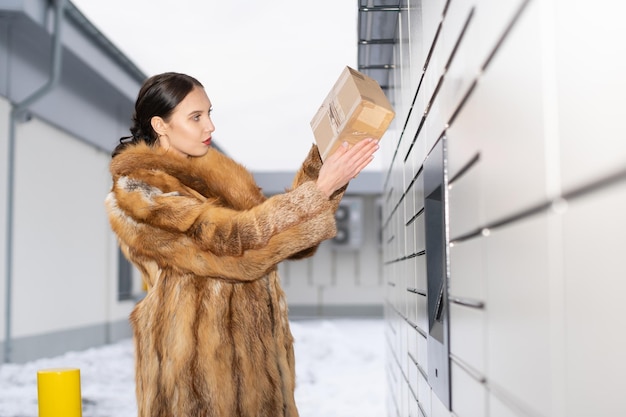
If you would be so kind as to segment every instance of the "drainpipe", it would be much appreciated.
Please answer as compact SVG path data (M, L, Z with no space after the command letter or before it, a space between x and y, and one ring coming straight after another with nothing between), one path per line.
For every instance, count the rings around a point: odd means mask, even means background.
M12 330L11 326L12 318L13 241L13 217L14 207L13 200L14 196L15 170L15 140L17 119L28 110L30 106L47 94L57 86L60 80L62 55L61 29L66 0L56 0L55 9L52 48L51 74L48 82L38 90L20 102L13 104L10 114L8 145L7 218L6 243L6 286L5 299L6 315L4 346L4 361L7 363L11 362L12 346Z

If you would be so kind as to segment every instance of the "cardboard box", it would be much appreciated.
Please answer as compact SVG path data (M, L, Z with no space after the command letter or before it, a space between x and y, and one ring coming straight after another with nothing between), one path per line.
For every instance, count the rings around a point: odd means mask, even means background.
M356 70L346 67L311 121L311 127L323 161L330 155L345 141L354 144L361 140L369 137L377 139L381 138L395 116L395 112L381 88L375 80Z

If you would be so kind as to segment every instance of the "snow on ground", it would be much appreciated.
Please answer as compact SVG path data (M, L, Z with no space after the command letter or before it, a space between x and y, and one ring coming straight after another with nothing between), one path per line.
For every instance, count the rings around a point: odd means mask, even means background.
M318 320L292 321L291 326L295 341L297 390L296 401L301 417L380 417L385 415L384 328L382 319L332 320ZM0 366L0 417L38 417L37 392L37 371L41 369L70 367L80 369L83 406L83 417L135 417L133 346L131 340L124 340L114 344L78 352L70 352L58 357L42 359L22 364L4 364Z

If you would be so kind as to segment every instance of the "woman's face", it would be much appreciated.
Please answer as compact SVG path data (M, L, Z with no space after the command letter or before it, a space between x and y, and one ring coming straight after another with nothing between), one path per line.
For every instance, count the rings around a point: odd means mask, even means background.
M168 150L176 152L183 156L201 156L207 153L211 140L211 135L215 128L210 117L211 103L203 87L196 86L174 109L173 113L167 121L159 117L153 117L152 121L153 127L159 136L158 144Z

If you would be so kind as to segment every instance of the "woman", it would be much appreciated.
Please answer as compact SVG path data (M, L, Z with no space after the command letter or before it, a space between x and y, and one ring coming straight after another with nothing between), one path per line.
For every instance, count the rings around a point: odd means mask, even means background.
M378 146L374 140L366 140L352 147L344 146L322 164L317 148L313 146L296 176L291 190L267 199L244 168L210 146L211 135L215 128L210 118L211 103L198 80L183 74L165 73L147 79L138 94L130 137L122 138L114 153L110 166L114 185L106 200L109 218L124 253L141 272L148 289L146 297L138 303L131 315L136 351L136 389L140 417L270 417L298 415L294 400L294 357L285 296L280 286L276 265L281 261L312 256L320 242L335 235L334 212L349 180L354 177L371 161Z

